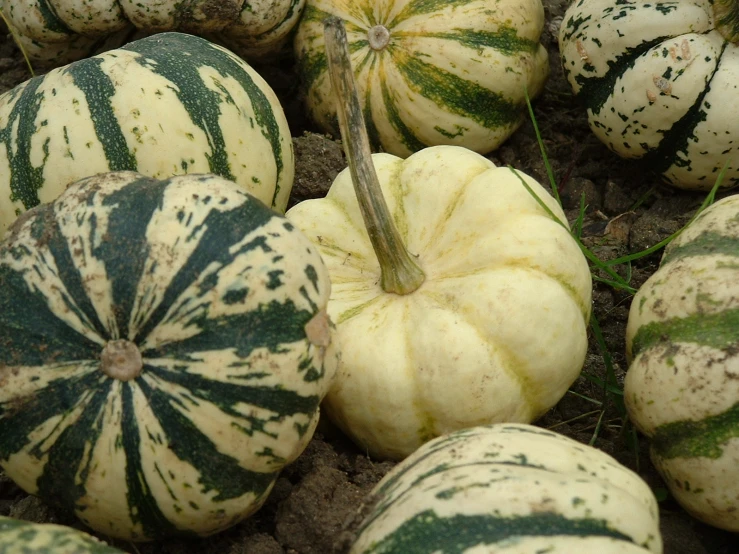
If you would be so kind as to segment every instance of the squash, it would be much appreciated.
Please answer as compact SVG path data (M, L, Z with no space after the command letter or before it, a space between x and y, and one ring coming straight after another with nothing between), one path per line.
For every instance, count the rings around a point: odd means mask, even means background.
M391 470L375 487L360 511L364 516L349 554L429 554L433 552L550 553L646 554L662 552L662 541L659 530L657 501L646 483L634 473L603 452L553 432L525 424L497 424L460 430L429 442Z
M332 93L324 48L322 22L329 14L344 19L361 103L367 123L372 147L402 157L431 145L453 144L484 153L495 149L511 135L524 120L526 87L532 98L541 92L549 70L547 50L538 42L545 22L541 0L502 0L496 3L485 0L423 1L399 0L308 0L295 37L295 50L305 90L308 112L322 130L338 137L335 98Z
M158 180L124 170L98 175L73 183L56 201L33 208L18 219L0 247L0 438L0 468L24 490L76 516L89 527L108 536L140 541L180 534L210 534L229 527L257 510L267 497L281 468L295 459L309 442L319 417L319 404L335 374L337 352L325 309L331 291L327 271L316 249L290 222L228 180L212 175L187 175Z
M91 535L62 525L34 523L0 516L0 553L9 554L125 554L120 550L109 546Z
M567 9L559 33L559 43L565 75L577 97L586 106L590 128L607 147L624 158L642 159L646 168L662 175L666 182L683 189L710 190L723 166L728 165L723 187L739 185L739 109L735 100L739 93L739 2L735 0L679 0L648 2L636 0L578 0Z
M227 43L238 55L255 60L277 53L286 43L303 10L305 0L194 0L186 2L179 0L140 0L135 2L116 0L0 0L0 7L14 30L21 46L34 64L42 66L58 66L120 46L132 39L159 32L174 31L202 35L214 41Z
M163 33L50 72L44 76L33 78L0 96L0 237L19 213L40 203L54 200L68 183L98 173L117 170L134 170L157 179L185 173L214 173L234 181L275 209L284 212L292 186L294 162L290 130L279 102L271 88L250 66L226 50L203 39L180 33Z
M739 262L739 195L734 195L717 202L702 212L665 250L660 267L640 288L631 305L626 333L627 351L630 361L624 384L624 396L630 419L651 441L651 458L678 502L695 517L712 525L735 532L739 531Z
M551 195L531 177L495 164L466 148L447 145L426 148L404 159L385 153L370 155L357 97L349 94L351 72L348 57L342 66L345 81L333 81L339 96L352 106L350 113L341 116L345 146L351 167L338 175L325 198L305 201L291 208L285 215L318 246L332 278L332 295L327 307L343 348L337 378L324 403L326 414L365 451L375 458L401 459L435 436L465 427L492 422L531 422L557 403L580 373L586 352L592 281L587 262L569 231L563 211ZM540 202L560 220L553 219Z

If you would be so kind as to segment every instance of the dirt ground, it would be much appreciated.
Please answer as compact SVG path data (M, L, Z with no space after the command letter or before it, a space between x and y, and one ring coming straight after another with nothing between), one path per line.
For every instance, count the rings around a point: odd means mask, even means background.
M609 259L653 245L685 224L704 198L704 193L686 193L664 186L637 163L625 162L609 152L589 131L584 112L575 102L560 70L556 39L556 18L562 16L568 0L546 0L547 26L542 40L550 50L551 76L543 96L535 103L535 113L569 218L574 221L583 192L588 206L583 229L584 241L603 259ZM338 554L346 551L352 518L363 497L393 465L368 459L324 420L304 455L283 472L265 506L250 519L226 532L201 540L175 540L152 544L116 543L126 552L146 554ZM588 444L601 420L594 444L641 474L662 498L660 514L666 554L736 554L739 550L739 537L693 521L670 497L648 460L647 445L642 438L635 443L620 417L619 409L591 378L605 376L604 358L592 336L583 376L572 386L572 391L538 423ZM335 175L345 164L339 144L314 132L299 99L291 60L288 56L282 63L257 68L281 97L292 129L297 155L297 174L292 202L323 194ZM631 297L598 283L594 289L594 309L619 380L627 368L623 339ZM538 178L543 183L548 182L531 123L527 122L511 139L489 157L494 161L511 165ZM54 511L23 492L0 473L0 514L35 521L49 521L78 526L71 515ZM6 37L4 26L0 35L0 93L30 77L19 52ZM633 263L631 283L637 289L658 266L659 252ZM601 408L581 396L603 401L605 413L601 419ZM622 213L618 223L608 224Z

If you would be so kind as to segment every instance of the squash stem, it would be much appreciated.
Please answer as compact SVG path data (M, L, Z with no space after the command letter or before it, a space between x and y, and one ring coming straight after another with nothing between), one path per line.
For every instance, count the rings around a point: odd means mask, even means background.
M716 28L727 41L734 43L739 43L739 0L714 0L713 5L714 23Z
M381 268L381 286L384 291L404 295L414 291L425 281L425 274L405 247L385 201L373 163L365 124L352 72L345 28L342 20L337 17L329 17L324 22L324 33L330 79L337 103L339 125L355 191L368 234Z

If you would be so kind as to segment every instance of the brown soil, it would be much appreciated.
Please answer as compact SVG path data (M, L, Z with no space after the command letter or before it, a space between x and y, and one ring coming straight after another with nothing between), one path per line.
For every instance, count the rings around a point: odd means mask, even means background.
M567 214L574 222L583 193L587 207L583 229L584 241L604 260L652 246L686 223L705 195L685 192L664 186L637 163L624 161L609 152L589 131L584 111L575 103L560 68L553 21L562 16L568 0L545 0L548 24L542 39L551 52L551 76L543 96L535 103L535 113ZM324 420L313 440L300 459L284 470L265 506L247 521L219 535L200 540L175 540L152 544L115 544L128 552L146 554L322 554L346 552L348 529L364 496L393 465L370 460ZM663 496L660 513L666 554L726 554L739 552L737 537L693 520L670 498L648 459L647 445L643 438L635 440L622 421L618 407L592 379L606 376L604 357L592 335L583 375L571 388L577 394L569 394L538 423L588 444L596 436L594 444L638 472ZM299 99L291 58L268 67L256 67L280 95L293 132L297 156L297 178L291 202L322 195L345 164L340 145L313 130ZM594 290L594 308L619 381L627 368L623 338L631 296L596 283ZM490 157L495 162L510 164L545 183L549 182L531 123L527 123ZM55 511L22 491L0 473L0 514L35 521L47 521L79 526L72 515ZM0 93L30 77L22 58L12 42L0 38ZM658 266L659 253L638 260L632 266L631 285L637 289ZM605 413L598 430L599 408L581 396L605 401Z

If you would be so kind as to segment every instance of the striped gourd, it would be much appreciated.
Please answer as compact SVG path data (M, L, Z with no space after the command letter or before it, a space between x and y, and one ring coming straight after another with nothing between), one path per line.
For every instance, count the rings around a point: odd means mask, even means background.
M627 353L631 361L625 380L625 399L631 421L651 439L651 457L675 498L695 517L718 527L739 532L739 194L721 200L704 211L665 250L660 268L642 286L632 302L627 327Z
M230 526L257 510L266 498L281 468L298 456L314 433L320 403L335 374L336 352L325 308L330 292L329 276L315 247L284 218L228 180L212 175L186 175L160 181L132 172L116 172L89 177L71 185L56 201L39 206L20 217L0 246L0 442L0 467L24 490L77 515L88 526L108 536L144 540L184 533L209 534Z
M143 0L134 1L112 0L0 0L0 7L14 29L21 46L34 64L45 66L59 66L120 45L137 36L166 31L178 31L206 36L217 42L226 42L242 56L258 59L266 54L273 54L283 47L302 12L305 0Z
M559 43L565 74L574 92L586 107L591 130L606 146L623 158L642 158L646 167L662 175L667 182L680 188L706 190L713 186L720 171L728 163L723 187L739 185L739 111L736 100L739 95L739 0L678 0L647 2L640 0L577 0L567 10L560 29Z
M526 424L497 424L458 431L429 442L397 466L380 481L366 501L366 515L356 531L357 537L350 554L427 554L433 552L468 554L477 553L642 554L662 552L662 540L659 532L657 502L647 484L634 473L603 452L553 432Z
M245 62L221 47L197 37L180 33L166 33L136 41L122 48L71 64L30 80L0 96L0 237L19 213L42 202L54 200L70 182L98 173L129 169L158 179L185 173L214 173L235 181L264 202L282 212L286 207L295 170L290 131L279 101L267 83Z
M324 48L322 21L331 14L345 20L355 75L373 147L403 157L428 145L450 144L463 146L484 154L496 148L523 122L525 106L525 87L532 98L540 92L548 74L547 51L539 42L544 22L544 11L540 0L386 0L308 0L295 40L295 49L307 96L307 104L311 116L325 131L338 135L334 95L331 90Z
M62 525L33 523L0 516L0 554L124 554L121 550L111 547L88 534Z

